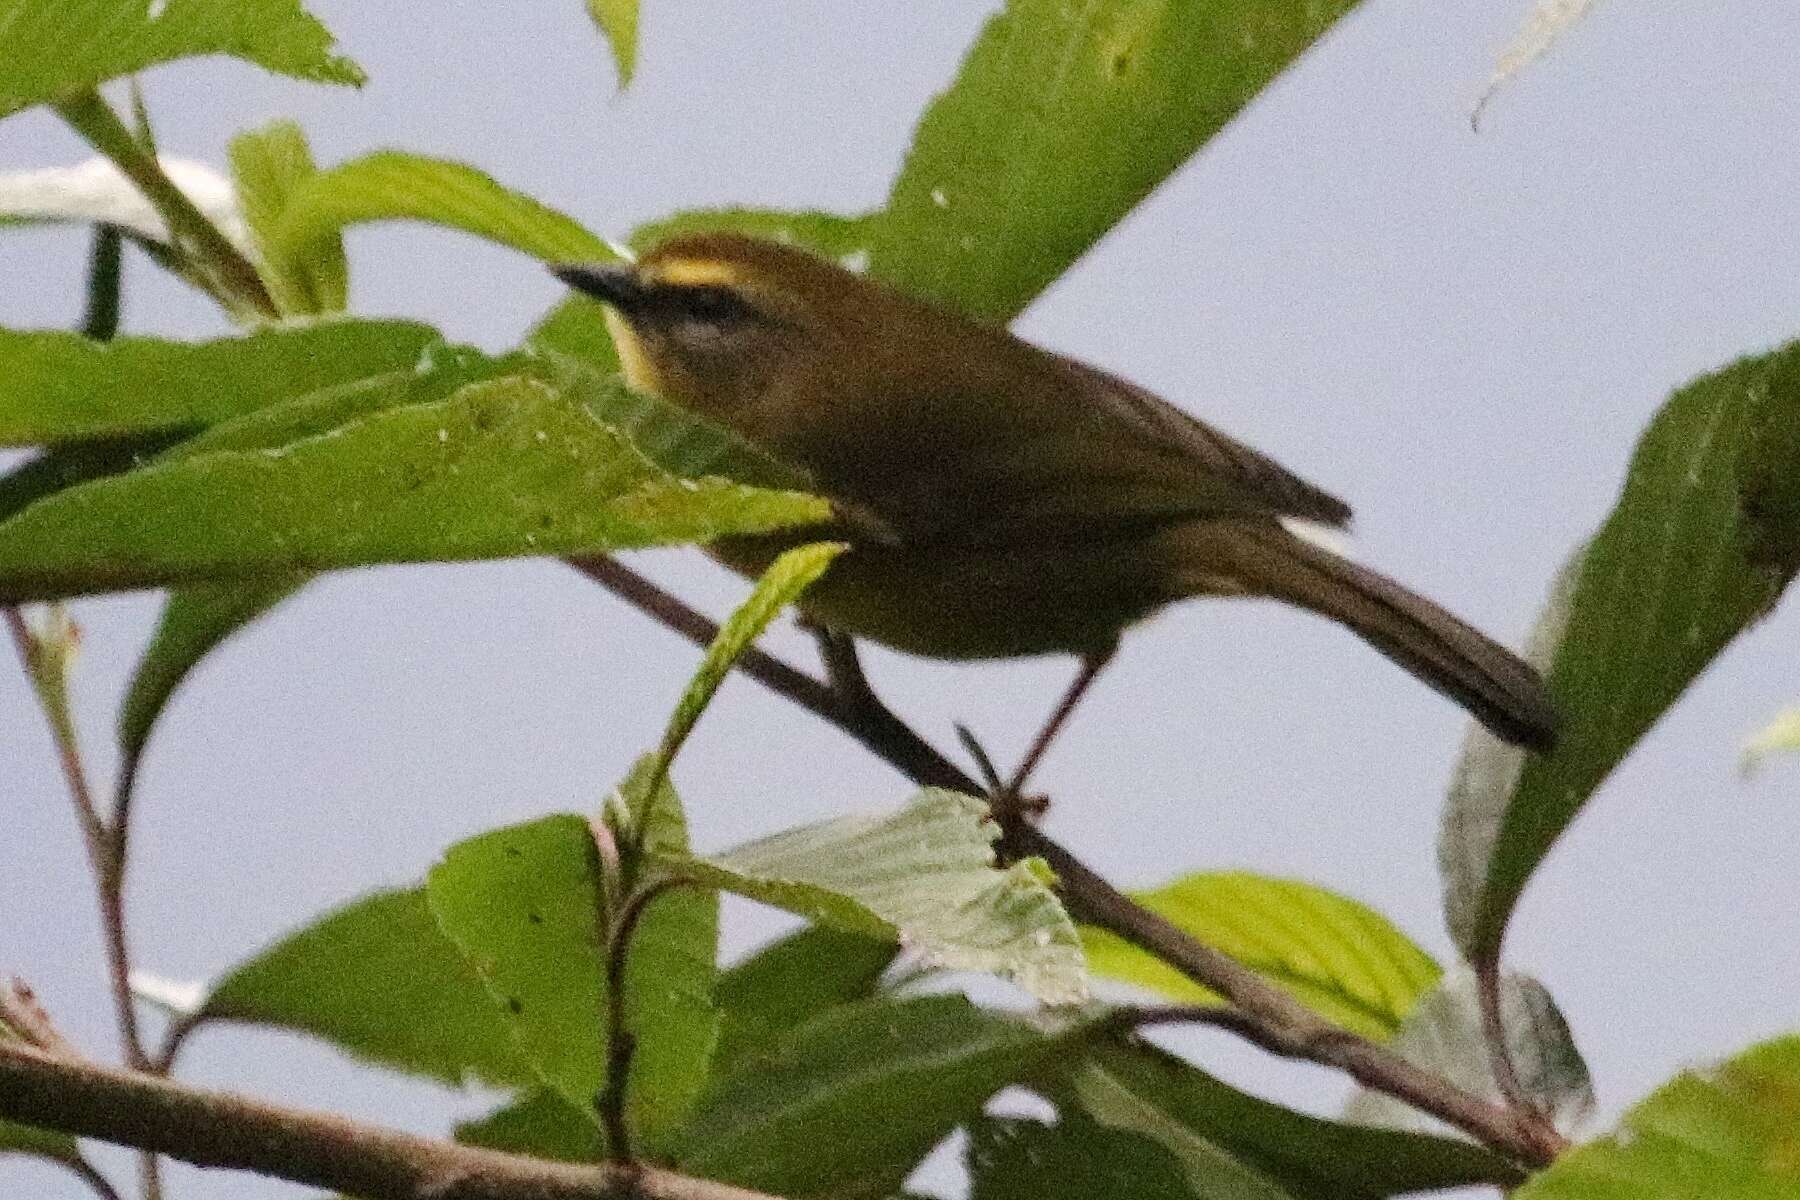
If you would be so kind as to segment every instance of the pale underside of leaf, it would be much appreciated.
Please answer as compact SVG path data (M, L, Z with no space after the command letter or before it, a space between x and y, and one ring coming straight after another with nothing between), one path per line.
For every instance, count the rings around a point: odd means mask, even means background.
M1025 861L1001 870L995 866L992 843L997 834L981 801L948 792L926 791L898 813L883 817L848 817L788 831L707 859L669 863L674 871L850 932L896 940L938 967L999 973L1048 1003L1071 1003L1086 998L1086 974L1078 935L1037 864Z
M110 160L97 157L72 166L38 168L0 173L0 217L39 222L90 222L116 226L149 240L167 244L171 239L166 225L156 209ZM164 156L158 160L165 174L233 244L246 253L252 248L248 227L232 180L209 164L185 158Z
M1576 1134L1593 1115L1595 1101L1592 1080L1560 1010L1542 984L1526 975L1507 973L1501 980L1500 1009L1510 1062L1526 1095L1566 1136ZM1392 1043L1392 1048L1410 1061L1497 1105L1507 1102L1496 1079L1483 1025L1474 973L1459 967L1419 1003ZM1345 1107L1345 1119L1362 1124L1419 1131L1450 1132L1445 1125L1391 1097L1364 1089L1352 1097Z

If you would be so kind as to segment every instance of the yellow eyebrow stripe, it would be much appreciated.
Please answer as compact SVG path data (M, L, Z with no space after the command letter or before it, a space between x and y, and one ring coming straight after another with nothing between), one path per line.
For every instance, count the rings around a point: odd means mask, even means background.
M731 265L723 262L702 260L674 260L654 264L648 272L655 281L678 286L692 286L715 285L735 286L741 281L741 274Z

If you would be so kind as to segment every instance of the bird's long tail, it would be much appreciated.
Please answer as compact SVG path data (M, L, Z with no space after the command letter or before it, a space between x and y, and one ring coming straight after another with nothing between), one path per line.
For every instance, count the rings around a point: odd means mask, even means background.
M1292 534L1275 522L1206 522L1184 530L1185 557L1193 566L1195 592L1229 591L1235 582L1247 593L1280 599L1340 622L1419 679L1454 700L1502 740L1546 751L1555 744L1558 716L1539 673L1520 658L1437 605L1376 572Z

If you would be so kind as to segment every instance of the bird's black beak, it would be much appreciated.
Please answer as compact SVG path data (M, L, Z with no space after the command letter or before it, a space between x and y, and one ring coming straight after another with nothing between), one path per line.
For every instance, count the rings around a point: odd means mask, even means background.
M644 285L631 265L618 263L551 263L547 268L569 287L624 311L630 311L645 293Z

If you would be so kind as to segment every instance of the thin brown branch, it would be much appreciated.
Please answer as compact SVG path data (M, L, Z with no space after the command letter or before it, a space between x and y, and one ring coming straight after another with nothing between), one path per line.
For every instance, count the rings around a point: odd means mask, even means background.
M1501 1005L1501 979L1498 963L1488 959L1475 967L1478 1007L1480 1012L1483 1035L1490 1061L1490 1067L1499 1092L1513 1110L1544 1122L1545 1117L1526 1092L1520 1081L1508 1046Z
M102 1200L122 1200L121 1195L107 1178L84 1158L77 1158L62 1164L86 1184Z
M1103 928L1171 965L1191 979L1225 997L1237 1015L1210 1018L1271 1053L1339 1069L1366 1086L1437 1117L1524 1164L1537 1167L1552 1161L1569 1144L1541 1118L1495 1105L1415 1065L1394 1052L1329 1023L1253 971L1131 900L1031 822L1026 812L1003 813L1001 853L1009 859L1040 857L1053 869L1067 907L1076 919ZM829 668L841 691L759 651L745 656L736 665L749 676L836 726L915 782L981 794L981 786L916 733L879 700L852 659L832 662L833 643L823 640ZM576 565L626 600L703 647L718 627L685 603L609 559L603 576Z
M1383 1047L1328 1022L1253 971L1132 901L1055 841L1024 821L1005 830L1005 841L1012 855L1042 857L1056 875L1066 902L1075 918L1109 931L1168 963L1191 979L1220 994L1249 1019L1236 1031L1270 1053L1339 1069L1371 1089L1396 1098L1439 1118L1527 1166L1545 1166L1568 1146L1566 1139L1534 1113L1509 1110L1464 1090Z
M907 726L869 692L862 696L841 697L830 685L753 646L741 654L734 667L782 697L832 724L923 786L939 786L981 795L981 786ZM706 648L718 633L718 625L676 597L610 557L567 559L569 565L699 647Z
M772 1200L764 1194L640 1164L567 1164L437 1141L314 1112L272 1105L241 1095L191 1087L154 1076L64 1060L21 1043L0 1043L0 1117L167 1155L203 1167L239 1169L374 1200L601 1200Z
M166 1026L162 1040L147 1069L153 1074L166 1075L172 1071L175 1062L190 1035L213 1019L202 1009L194 1009L175 1016Z
M123 837L100 816L70 720L59 718L55 708L67 709L66 700L43 705L95 879L109 978L123 1053L128 1064L140 1070L148 1065L129 979L130 969L123 895L125 860L122 853ZM39 676L37 643L19 610L13 606L5 609L5 620L26 670L36 684Z

